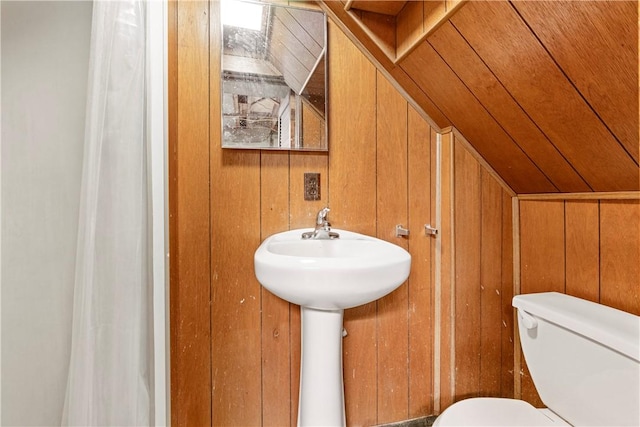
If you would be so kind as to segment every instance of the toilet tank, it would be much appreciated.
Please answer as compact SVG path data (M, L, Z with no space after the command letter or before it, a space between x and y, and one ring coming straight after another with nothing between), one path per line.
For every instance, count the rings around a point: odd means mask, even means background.
M519 295L513 298L513 305L518 310L518 326L522 350L534 383L543 403L555 413L573 425L592 425L607 426L640 425L640 317L602 305L559 293L546 293Z

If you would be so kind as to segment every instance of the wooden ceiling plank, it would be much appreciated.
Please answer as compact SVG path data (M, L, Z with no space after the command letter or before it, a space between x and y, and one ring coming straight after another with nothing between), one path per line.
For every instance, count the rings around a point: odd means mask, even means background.
M480 56L502 84L587 182L596 191L613 191L636 190L640 183L638 166L608 130L575 89L508 2L475 2L470 2L452 18L452 23ZM476 144L475 138L469 137Z
M394 68L395 48L391 51L379 41L380 37L374 33L362 23L361 19L362 11L344 10L342 3L337 1L330 1L322 0L319 4L328 15L362 52L386 70L390 70Z
M638 162L640 147L638 136L639 123L638 80L638 1L536 1L532 2L512 2L514 6L568 77L633 158Z
M401 67L395 67L389 74L391 78L397 82L400 86L398 90L405 95L411 105L415 107L421 114L428 121L432 127L439 131L445 128L452 126L451 122L435 103L429 97Z
M559 152L556 148L536 126L451 24L447 22L427 40L462 81L516 143L553 183L561 192L578 192L591 190L586 183Z
M410 1L396 17L396 25L397 53L407 50L412 46L414 42L420 38L424 31L424 12L425 2L421 1ZM437 5L437 2L429 2L428 5Z
M382 14L392 16L396 16L404 7L407 1L402 1L398 0L390 1L361 0L355 0L350 3L350 8Z
M424 43L405 58L401 66L441 109L446 116L452 118L453 125L470 141L479 152L516 193L557 192L557 189L504 131L428 43Z
M360 24L369 32L369 36L384 50L390 59L395 60L396 54L396 30L395 17L387 15L365 11L360 12Z

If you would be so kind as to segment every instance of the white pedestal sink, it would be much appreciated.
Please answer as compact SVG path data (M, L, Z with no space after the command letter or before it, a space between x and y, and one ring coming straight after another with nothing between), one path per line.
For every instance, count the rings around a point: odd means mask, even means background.
M345 421L342 364L342 326L344 309L368 303L386 295L401 285L409 275L411 258L408 252L394 244L368 236L343 230L332 230L341 236L337 239L328 240L302 239L302 233L311 229L299 229L276 234L266 239L255 252L255 275L263 286L278 297L301 306L302 353L298 426L345 426Z

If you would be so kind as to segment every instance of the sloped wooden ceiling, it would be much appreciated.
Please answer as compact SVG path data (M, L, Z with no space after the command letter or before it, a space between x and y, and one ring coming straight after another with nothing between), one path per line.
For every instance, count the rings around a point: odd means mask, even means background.
M639 152L638 47L638 1L452 1L377 2L366 10L357 8L359 2L324 1L322 6L352 34L441 128L454 125L516 193L637 191L640 187Z

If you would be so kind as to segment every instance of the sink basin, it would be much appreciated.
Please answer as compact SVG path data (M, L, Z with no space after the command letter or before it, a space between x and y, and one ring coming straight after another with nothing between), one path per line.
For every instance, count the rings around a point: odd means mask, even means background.
M368 303L384 296L394 290L406 280L410 271L411 258L408 252L396 245L373 237L343 230L330 230L339 233L340 238L329 240L302 239L302 234L312 229L298 229L275 234L264 240L255 253L254 261L256 277L263 286L278 297L301 306L301 342L300 391L298 413L298 427L315 426L329 426L344 427L346 423L345 404L342 371L342 346L344 309ZM325 216L328 208L319 212Z
M409 276L411 258L408 252L397 245L369 236L343 230L331 229L340 235L339 239L327 240L301 239L302 233L311 229L297 229L276 234L266 238L255 253L255 273L258 280L264 287L277 296L292 303L307 307L324 310L336 310L349 308L368 303L384 296L399 287Z

